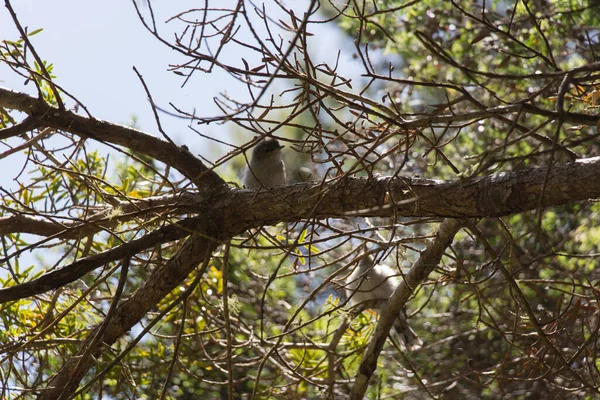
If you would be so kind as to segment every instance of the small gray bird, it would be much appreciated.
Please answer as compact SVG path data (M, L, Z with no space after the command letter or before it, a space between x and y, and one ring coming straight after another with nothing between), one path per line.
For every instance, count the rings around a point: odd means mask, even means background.
M377 300L381 300L379 307L389 298L400 284L400 280L398 276L398 271L382 264L375 264L374 259L370 256L366 256L360 261L358 266L354 270L345 280L345 291L351 305L356 305L366 301ZM410 327L407 322L407 316L404 307L394 322L394 327L400 338L405 348L410 351L418 349L422 346L423 342Z
M243 183L245 187L254 189L264 187L268 187L282 185L286 184L286 178L285 165L281 157L281 149L285 147L279 144L278 140L271 138L264 138L254 147L249 165L243 177Z

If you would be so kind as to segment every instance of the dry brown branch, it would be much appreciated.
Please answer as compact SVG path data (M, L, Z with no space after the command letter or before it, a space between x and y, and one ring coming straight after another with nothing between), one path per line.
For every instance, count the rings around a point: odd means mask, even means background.
M177 100L153 93L153 83L142 78L142 69L134 68L146 93L162 138L93 117L57 80L25 27L8 0L6 5L20 38L0 41L0 62L37 89L37 97L0 87L1 161L23 163L11 184L1 187L0 332L0 397L37 395L40 400L84 396L171 397L328 398L396 397L418 395L476 398L484 396L595 396L598 391L598 292L597 200L600 196L599 41L592 30L599 6L592 2L573 7L556 1L519 3L504 9L474 2L318 2L200 2L196 8L159 16L152 2L132 3L149 36L177 54L177 64L168 65L184 85L197 85L196 79L228 76L237 87L212 98L220 111L216 116L174 105ZM347 308L340 279L367 253L396 271L401 284L379 313ZM289 183L252 191L227 183L249 163L258 142L271 137L282 143ZM406 304L412 313L408 320L427 345L411 352L385 345L392 322ZM165 123L173 115L190 121L190 135L215 147L214 154L196 157L193 142L180 148L171 139ZM331 48L329 63L312 49L329 45L321 27L333 23L355 42L350 52ZM351 63L362 71L344 77L342 63ZM228 131L209 131L217 124L232 128Z
M435 237L421 253L419 258L404 277L402 282L383 308L377 327L364 354L350 395L350 399L358 400L363 398L368 386L369 381L377 366L378 358L394 321L419 284L423 282L436 267L439 263L446 250L450 246L455 235L468 221L464 219L446 219L440 226Z
M187 150L132 128L96 119L85 117L68 110L60 110L49 105L44 100L34 98L26 94L17 92L0 87L0 107L21 111L35 119L38 126L45 126L70 132L83 138L90 138L103 143L106 142L133 149L173 167L177 169L189 179L197 184L200 190L209 192L224 185L224 181Z
M259 193L249 190L228 190L209 202L199 202L196 212L202 215L166 226L135 240L99 254L82 259L29 282L0 290L0 303L39 294L74 281L89 272L109 262L138 253L155 245L182 238L193 232L202 232L201 226L219 226L219 232L232 237L249 229L285 221L299 221L311 216L322 218L342 218L347 216L380 217L395 215L426 217L430 216L455 218L496 217L535 209L539 205L546 207L600 197L600 181L594 178L600 173L600 157L554 166L546 176L547 168L538 168L454 182L440 182L417 179L402 179L384 178L366 179L348 178L323 185L312 182L277 188ZM543 197L538 196L545 180L546 185ZM363 193L360 197L352 193Z

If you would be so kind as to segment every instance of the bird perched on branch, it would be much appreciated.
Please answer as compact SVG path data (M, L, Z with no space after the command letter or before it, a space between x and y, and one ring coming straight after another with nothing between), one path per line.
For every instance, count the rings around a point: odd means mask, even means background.
M355 269L345 280L345 291L347 296L350 300L350 304L354 306L364 302L370 302L369 307L375 303L379 309L392 295L400 283L397 270L382 264L375 264L374 259L370 256L365 256L359 263ZM405 348L410 351L418 349L422 346L423 342L410 327L407 322L407 316L404 307L394 322L394 327Z
M285 165L281 156L281 150L284 146L280 145L278 140L271 138L264 138L254 147L249 165L244 174L243 179L244 186L252 189L282 185L286 184L286 178Z

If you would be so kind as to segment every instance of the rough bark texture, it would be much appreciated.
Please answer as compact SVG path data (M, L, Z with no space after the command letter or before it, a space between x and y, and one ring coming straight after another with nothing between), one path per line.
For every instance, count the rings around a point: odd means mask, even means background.
M78 238L136 218L143 220L152 218L159 209L162 216L183 220L155 230L140 238L87 258L83 258L32 281L0 290L0 302L12 301L60 287L107 263L131 256L162 243L189 237L171 260L155 269L147 281L128 299L118 306L106 326L93 328L81 347L52 379L48 388L40 396L41 400L71 396L103 347L112 344L136 324L162 299L181 283L206 255L222 242L251 228L283 222L357 216L448 217L441 226L435 240L426 248L387 304L359 369L351 398L361 398L376 367L377 359L394 319L417 285L425 279L438 263L457 231L465 222L464 218L495 217L600 197L600 157L585 159L563 164L453 181L438 181L406 177L336 178L326 182L308 182L256 191L230 189L219 176L188 151L169 142L127 127L57 109L34 97L0 88L0 106L26 113L30 116L19 125L1 133L1 137L7 138L35 128L50 127L102 142L133 149L175 168L197 185L197 192L176 196L142 200L123 205L123 213L112 219L110 207L82 222L64 223L17 214L0 219L0 234L22 232L60 239ZM184 219L190 212L198 216Z
M52 400L69 398L77 389L82 378L94 364L94 359L98 356L105 346L109 346L126 333L146 315L156 304L182 282L194 268L198 266L204 258L215 246L214 242L195 235L190 237L175 256L167 263L157 268L151 275L144 285L137 290L132 296L117 308L115 313L99 340L95 340L96 332L101 328L101 324L92 329L80 347L77 353L67 360L61 369L51 380L46 390L37 397L41 400ZM89 350L88 346L95 342L95 348ZM84 353L89 354L85 359L81 357Z
M149 248L157 244L182 238L196 231L201 231L200 226L216 226L233 236L255 227L275 224L282 221L297 221L310 218L338 218L352 216L422 216L466 218L473 217L497 217L543 207L553 206L600 197L600 156L555 166L548 172L547 168L536 168L457 181L436 181L413 178L394 179L385 177L369 179L365 178L346 178L325 183L311 182L273 188L264 191L223 189L208 196L198 195L196 203L186 197L185 211L195 210L200 216L161 228L139 239L93 256L85 258L29 282L0 290L0 303L26 297L62 286L107 263ZM11 221L4 227L0 219L0 232L21 227ZM47 231L47 221L41 221L40 235Z
M404 279L382 309L378 324L361 361L350 396L350 400L357 400L362 399L367 388L369 380L376 369L378 358L395 320L417 286L426 279L439 263L446 249L451 243L456 233L461 227L466 225L468 221L464 219L446 219L441 225L434 239L421 254L419 258L404 277Z
M26 113L36 121L37 126L50 127L73 133L79 136L94 139L100 142L107 142L138 151L165 163L177 169L202 189L212 189L225 185L224 181L213 171L206 168L202 162L185 149L132 128L89 117L85 117L67 110L59 110L40 99L4 88L0 88L0 106Z
M600 197L600 157L596 157L553 166L543 187L548 168L543 167L454 181L438 181L414 178L345 178L325 183L312 182L275 188L257 194L253 191L234 191L228 196L217 200L222 208L224 221L229 226L243 225L258 226L284 221L295 221L311 217L332 218L355 216L400 216L423 217L429 216L458 218L477 217L496 217L536 209L541 203L542 207L554 206Z

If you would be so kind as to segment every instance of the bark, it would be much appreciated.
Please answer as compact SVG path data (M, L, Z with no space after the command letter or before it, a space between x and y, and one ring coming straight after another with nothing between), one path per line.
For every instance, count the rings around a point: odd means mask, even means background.
M89 117L85 117L68 110L60 110L48 104L42 99L35 98L26 94L17 92L0 87L0 107L21 111L27 114L36 121L37 127L50 127L69 132L81 137L94 139L100 142L107 142L138 151L175 168L196 184L202 190L211 190L215 188L224 186L225 182L213 171L208 168L185 148L179 147L171 142L165 141L132 128Z
M201 262L215 247L214 242L193 234L186 242L175 256L168 262L157 268L151 275L144 285L137 290L131 297L118 307L104 330L100 324L92 329L81 345L78 351L67 360L61 369L50 381L46 389L38 396L39 400L69 399L78 387L82 378L95 363L95 359L100 355L105 346L109 346L126 333L135 325L163 298L179 285ZM96 339L96 332L103 330L100 337ZM88 348L91 344L95 348ZM86 353L88 357L81 357Z
M600 156L563 164L554 165L549 172L546 166L455 181L438 181L414 178L401 178L379 177L370 179L364 178L344 178L324 183L312 182L274 188L257 194L253 191L243 190L233 191L228 197L218 200L218 206L222 209L224 224L233 227L232 231L240 231L241 227L266 225L283 221L295 221L311 218L340 218L352 216L383 217L387 216L467 218L476 217L495 217L518 213L542 207L556 206L600 197Z
M470 218L481 217L496 217L523 212L541 207L546 208L600 197L600 156L552 166L549 172L545 166L460 180L446 181L404 177L400 178L381 177L371 178L354 178L348 177L324 182L314 181L272 188L258 191L223 188L208 195L187 194L134 201L123 208L124 215L114 218L120 223L147 215L154 216L156 212L168 212L172 216L194 213L206 215L232 234L238 234L249 228L274 224L284 221L297 221L309 218L342 218L351 216L380 217L388 216ZM0 218L0 235L20 232L66 239L77 238L97 231L116 222L110 222L106 216L111 213L107 210L84 221L70 224L58 223L21 215Z
M223 189L208 196L199 195L195 204L187 199L186 211L194 210L200 215L159 229L141 238L93 256L85 258L31 281L0 290L0 303L19 299L60 287L109 262L133 255L158 244L182 238L195 231L202 231L201 226L218 226L223 238L230 238L249 229L285 221L289 222L315 218L340 218L352 216L393 216L470 218L503 216L543 207L555 206L600 197L600 156L557 165L550 169L541 167L457 181L437 181L414 178L344 178L323 183L313 182L277 187L262 191Z
M421 254L419 258L404 277L404 279L382 309L379 321L362 358L350 396L350 400L357 400L362 399L368 387L368 383L377 366L377 361L390 330L399 314L417 286L426 279L439 263L446 249L451 243L457 231L469 221L464 219L446 219L441 225L434 239Z

